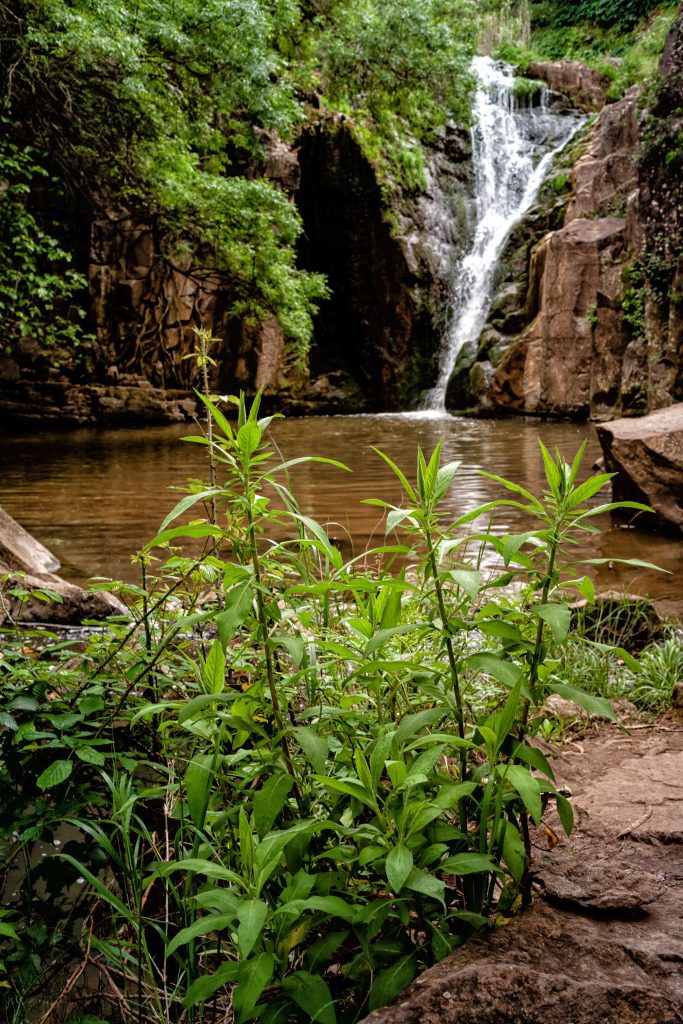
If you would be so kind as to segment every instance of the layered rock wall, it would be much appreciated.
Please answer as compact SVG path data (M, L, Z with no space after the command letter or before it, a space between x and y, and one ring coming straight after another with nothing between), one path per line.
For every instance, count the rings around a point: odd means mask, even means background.
M323 398L322 386L336 386L369 410L406 409L433 383L448 288L459 257L469 238L470 228L464 196L469 192L470 156L467 134L450 128L435 143L425 170L426 190L388 201L379 184L377 171L364 155L351 123L339 115L319 121L304 134L300 146L301 185L296 195L304 226L300 259L305 268L325 273L332 293L317 317L310 361L312 383L306 392L314 409L316 388Z
M425 188L387 187L386 173L365 154L353 122L341 115L315 114L293 147L276 138L265 139L263 164L238 167L246 176L266 175L295 202L304 221L298 256L301 267L327 275L330 291L315 320L309 374L290 367L283 333L274 318L255 326L232 317L230 281L212 266L211 252L192 245L172 247L157 223L133 217L124 209L106 209L92 222L87 267L94 343L88 350L86 375L63 374L39 353L6 367L0 364L0 410L14 417L59 419L70 422L180 419L194 410L190 388L199 381L196 360L189 358L197 346L194 327L206 327L220 342L210 352L216 363L211 384L222 392L253 391L260 387L282 407L298 412L350 412L407 408L433 383L449 288L458 258L469 237L467 201L471 171L468 133L446 128L425 157Z
M502 261L507 272L493 305L474 365L461 368L451 388L454 405L473 407L490 414L512 412L601 419L638 414L669 405L683 397L683 237L680 230L683 213L683 150L680 146L683 100L683 14L672 29L662 62L660 90L648 113L637 90L631 90L621 101L605 106L588 133L571 172L571 193L562 199L546 187L544 204L517 230ZM576 75L573 62L562 80L586 104L589 91L597 103L599 82ZM557 88L560 65L548 65L535 71ZM538 239L538 225L545 218L551 230Z

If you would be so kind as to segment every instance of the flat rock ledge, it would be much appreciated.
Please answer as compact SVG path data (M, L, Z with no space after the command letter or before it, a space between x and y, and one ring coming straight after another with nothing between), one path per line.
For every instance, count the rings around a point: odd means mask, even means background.
M618 473L613 482L613 496L615 501L636 500L650 505L654 510L657 521L666 528L683 531L683 403L679 403L638 418L625 418L598 425L597 432L604 454L607 471Z
M38 381L27 378L7 379L7 370L0 358L0 419L17 424L51 423L69 427L97 424L112 426L182 422L191 420L198 412L198 403L190 393L153 387L145 378L133 375L122 376L116 382L76 384L59 375L53 379Z
M418 977L393 1006L372 1012L363 1024L545 1024L557 1020L569 1024L680 1024L683 1020L683 758L683 721L673 716L666 724L626 736L609 727L582 744L568 744L557 765L558 780L572 787L578 826L573 836L550 851L542 849L543 835L536 836L535 888L538 894L530 910L490 933L477 938Z
M0 507L0 626L7 622L20 622L24 624L51 624L63 626L77 625L88 620L100 621L115 615L128 614L125 605L113 595L106 592L88 592L56 575L59 564L58 559ZM34 593L47 591L56 594L60 600L45 600ZM22 597L11 594L12 590L28 591L28 596Z

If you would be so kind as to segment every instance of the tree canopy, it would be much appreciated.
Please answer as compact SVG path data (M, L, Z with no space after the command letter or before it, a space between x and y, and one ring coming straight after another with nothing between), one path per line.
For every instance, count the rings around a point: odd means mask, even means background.
M302 351L310 336L315 302L326 290L321 277L296 269L294 247L301 223L287 195L263 177L243 174L245 161L257 162L269 135L292 138L315 105L326 104L348 110L380 137L425 136L449 119L466 117L468 85L467 64L474 44L474 15L471 0L321 0L315 3L292 0L90 0L19 0L0 4L0 60L4 113L13 128L15 144L36 146L69 193L89 209L123 208L161 223L167 250L178 244L209 248L214 266L226 273L234 300L234 314L259 319L274 312L290 340Z

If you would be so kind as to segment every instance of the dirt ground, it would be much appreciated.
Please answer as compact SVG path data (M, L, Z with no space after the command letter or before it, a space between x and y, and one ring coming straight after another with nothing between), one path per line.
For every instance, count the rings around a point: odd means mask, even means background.
M394 1006L373 1012L366 1024L540 1024L560 1019L564 1024L681 1024L683 1020L683 716L672 714L654 724L635 723L628 734L614 726L600 726L559 746L554 764L558 784L569 788L576 819L573 835L566 840L552 812L546 821L559 840L555 843L544 828L534 834L534 902L530 909L489 934L475 939L418 978Z

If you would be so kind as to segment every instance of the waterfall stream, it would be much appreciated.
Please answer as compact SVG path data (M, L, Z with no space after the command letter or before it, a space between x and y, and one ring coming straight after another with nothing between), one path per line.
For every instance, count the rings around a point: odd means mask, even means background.
M575 111L549 109L549 92L542 86L532 104L518 100L512 68L481 55L472 61L472 70L476 80L476 90L473 105L472 152L475 176L475 228L471 247L460 263L450 298L453 315L443 341L436 386L425 396L424 409L444 410L448 382L463 346L476 342L484 325L489 306L496 267L511 230L531 207L555 157L578 130L584 119Z

